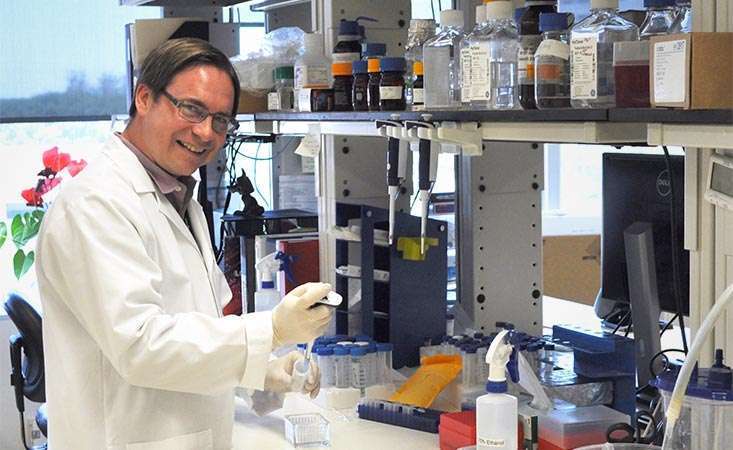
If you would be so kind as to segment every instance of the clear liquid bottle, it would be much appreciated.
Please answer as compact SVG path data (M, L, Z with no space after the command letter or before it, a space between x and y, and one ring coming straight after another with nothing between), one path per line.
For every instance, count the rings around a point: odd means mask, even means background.
M688 33L692 32L692 15L691 0L678 0L676 4L677 8L675 19L669 29L669 34L682 33Z
M570 60L569 33L567 29L571 15L565 13L541 13L539 21L543 39L535 53L534 59L535 85L535 100L538 109L564 108L570 108Z
M519 95L519 100L523 109L535 109L536 107L534 83L535 79L534 55L542 39L541 31L539 26L540 14L545 13L553 13L557 12L557 0L526 0L525 7L517 23L518 30L520 37L520 48L518 58L518 81L520 86Z
M423 47L425 95L425 105L427 109L434 108L455 108L460 106L460 74L458 56L458 46L463 34L463 12L459 10L443 10L440 14L441 29L437 35L425 43Z
M304 36L304 53L295 60L294 71L295 97L299 98L298 91L304 88L329 88L330 76L329 69L330 63L323 51L323 35L318 33L306 33Z
M474 76L480 76L482 71L481 65L482 61L479 54L482 50L479 37L483 32L486 25L486 10L483 4L476 6L475 10L476 24L472 31L462 38L459 45L461 84L461 103L464 108L469 108L475 94L479 87L472 84ZM474 67L472 67L476 62L475 73L473 73ZM488 62L488 55L486 55L486 65ZM488 77L488 67L486 67L486 74ZM486 41L485 37L482 41Z
M613 64L613 43L620 41L631 41L638 40L639 30L637 26L623 18L617 12L618 0L591 0L591 14L573 27L571 31L570 52L571 78L571 105L575 108L615 108L615 90Z
M641 40L646 40L653 36L668 34L675 17L674 8L675 4L675 0L644 0L644 5L647 10L646 16L641 26L639 35Z
M485 5L492 29L489 35L489 63L491 98L490 103L492 109L519 109L517 69L517 61L519 49L519 37L517 28L513 18L514 12L512 2L506 1L494 1Z
M410 69L414 67L414 63L418 61L423 62L423 45L429 40L433 38L436 34L436 24L435 20L429 19L411 19L408 31L408 41L405 47L404 56L407 62L408 73L405 75L409 78L415 74Z

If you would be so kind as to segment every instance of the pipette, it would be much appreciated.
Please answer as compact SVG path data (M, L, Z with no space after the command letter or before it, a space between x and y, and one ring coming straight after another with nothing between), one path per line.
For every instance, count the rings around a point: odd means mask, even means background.
M419 185L418 201L420 202L421 218L421 232L420 236L421 246L421 253L425 254L425 245L427 225L429 200L430 200L430 190L436 178L437 172L437 163L440 144L426 139L420 139L418 155L419 159L418 173Z
M396 210L396 201L400 192L400 188L406 177L406 165L409 148L409 142L403 139L403 133L402 124L397 121L377 121L376 125L380 130L384 130L380 134L388 137L387 166L387 178L389 202L389 222L388 241L390 245L393 243L394 229Z

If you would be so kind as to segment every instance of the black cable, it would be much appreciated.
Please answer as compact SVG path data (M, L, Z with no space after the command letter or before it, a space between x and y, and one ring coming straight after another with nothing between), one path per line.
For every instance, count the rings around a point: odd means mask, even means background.
M685 332L683 308L680 287L680 272L678 256L677 228L676 219L676 196L674 179L668 150L666 146L662 146L665 157L665 163L669 178L670 183L671 203L670 212L671 234L672 265L673 285L673 293L676 305L683 347L685 354L689 351Z
M662 329L660 333L660 338L664 333L664 332L668 330L673 324L676 319L677 321L677 318L678 314L675 314L665 325Z
M19 412L21 429L22 441L25 449L28 450L30 449L27 444L25 429L25 424L23 412Z
M631 311L629 310L623 317L619 322L612 332L612 334L616 334L616 333L627 320L630 316L631 315Z
M663 370L666 370L669 364L669 359L666 355L666 353L670 353L674 352L686 354L685 350L679 349L667 349L656 353L649 361L649 370L652 377L655 378L659 375L654 369L654 364L657 358L661 356L665 357L665 362Z

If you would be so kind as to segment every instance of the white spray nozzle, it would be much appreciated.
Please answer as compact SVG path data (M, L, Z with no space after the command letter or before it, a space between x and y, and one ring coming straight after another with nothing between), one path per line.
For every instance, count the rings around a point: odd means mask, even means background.
M277 252L273 252L263 257L255 264L256 270L260 273L262 285L262 287L269 288L274 288L274 276L273 274L280 270L281 262L276 259ZM265 287L265 283L269 283L269 285Z
M506 382L506 368L513 350L513 344L506 342L510 330L502 330L493 340L486 354L486 363L489 364L489 374L488 381L493 382Z

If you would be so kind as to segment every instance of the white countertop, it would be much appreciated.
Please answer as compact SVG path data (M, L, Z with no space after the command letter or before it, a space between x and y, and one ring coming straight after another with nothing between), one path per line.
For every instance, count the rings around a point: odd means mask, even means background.
M330 421L330 449L339 450L387 450L391 448L399 448L399 450L439 450L439 435L360 419L354 414L351 418L338 411L325 409L299 394L289 394L282 409L260 418L246 407L242 401L237 399L233 437L233 450L265 449L269 450L292 449L285 437L283 415L317 412Z

